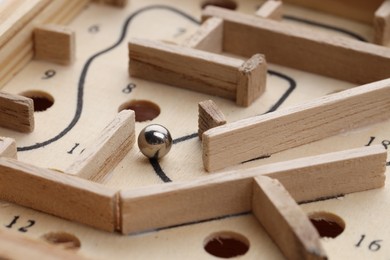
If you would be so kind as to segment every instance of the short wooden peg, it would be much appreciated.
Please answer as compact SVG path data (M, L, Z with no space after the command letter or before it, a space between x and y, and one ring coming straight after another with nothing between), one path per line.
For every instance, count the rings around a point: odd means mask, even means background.
M207 101L203 101L198 104L199 113L198 124L198 134L200 139L202 139L202 133L214 127L226 124L226 119L223 113L214 102L215 101L209 100L205 100Z
M35 58L39 60L43 60L55 63L66 65L73 63L75 59L75 33L69 29L65 27L57 25L51 24L35 27L34 34Z

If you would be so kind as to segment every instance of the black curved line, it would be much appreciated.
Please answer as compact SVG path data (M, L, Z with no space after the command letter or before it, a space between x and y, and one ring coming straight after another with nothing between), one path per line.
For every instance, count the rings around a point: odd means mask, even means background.
M198 137L198 133L192 133L194 134L187 135L173 140L173 144L177 144L191 139Z
M283 18L289 20L302 23L327 29L339 32L347 35L360 41L367 42L369 42L365 38L359 35L358 34L345 29L334 26L321 23L313 21L308 20L301 18L289 15L284 15Z
M295 89L297 85L296 81L292 78L286 75L276 71L270 70L268 70L268 73L272 76L276 76L281 78L285 80L289 83L289 87L287 90L277 102L266 112L263 114L266 114L277 110L285 101Z
M153 168L156 173L163 182L167 183L172 181L165 173L162 169L158 161L158 159L152 158L150 158L149 161Z
M100 56L114 49L120 45L124 40L127 34L127 31L131 21L136 17L141 14L147 11L152 10L167 10L175 13L182 16L195 23L200 25L200 22L195 19L191 16L178 9L169 6L161 5L154 5L152 6L148 6L140 9L131 14L126 20L124 24L119 38L114 44L109 47L98 52L90 57L86 62L83 67L82 71L80 75L78 84L77 103L75 115L70 123L67 127L54 137L50 139L30 146L20 147L16 148L18 152L27 151L36 149L41 148L50 144L57 141L64 136L71 130L72 130L79 120L81 116L83 107L83 102L85 82L89 69L93 61Z

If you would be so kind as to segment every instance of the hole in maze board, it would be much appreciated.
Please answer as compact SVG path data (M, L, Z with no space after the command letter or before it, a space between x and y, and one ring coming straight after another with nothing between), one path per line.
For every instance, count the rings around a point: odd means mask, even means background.
M232 10L236 10L238 6L236 2L231 0L207 0L202 2L201 7L203 9L207 7L208 6L213 5L211 6L216 6Z
M46 92L34 90L30 90L32 91L27 91L20 94L21 95L25 97L30 98L33 100L34 106L34 111L37 112L41 112L45 111L51 107L52 107L54 103L54 99L53 96L52 96Z
M241 256L246 254L250 247L250 243L248 239L244 236L234 232L224 231L222 232L214 233L205 239L204 248L208 253L214 256L222 258L233 258Z
M317 212L309 214L309 218L321 237L335 238L337 237L344 231L345 227L345 223L343 219L342 219L338 216L334 214L326 212Z
M51 232L42 236L43 239L47 242L51 244L59 246L64 249L75 250L80 248L81 247L81 243L79 239L74 235L64 232Z
M136 119L135 117L136 122L141 122L150 121L154 119L159 116L161 111L159 106L153 102L146 100L132 100L130 101L125 103L120 106L118 110L119 112L123 110L134 110Z

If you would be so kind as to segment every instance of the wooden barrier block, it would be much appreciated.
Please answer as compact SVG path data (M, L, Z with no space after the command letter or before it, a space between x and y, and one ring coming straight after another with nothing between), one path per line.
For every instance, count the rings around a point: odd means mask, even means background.
M6 157L10 158L17 159L17 149L15 140L11 138L1 137L0 138L0 157Z
M117 224L117 201L116 194L117 192L98 184L72 176L33 166L8 158L0 158L0 199L47 213L66 219L85 224L100 229L113 232L116 228Z
M385 0L375 13L374 24L374 43L382 45L388 45L390 42L390 2L389 0Z
M150 187L144 187L120 192L121 224L121 231L125 234L150 230L203 220L250 211L252 209L253 177L266 176L279 180L297 202L312 201L323 198L331 197L376 188L384 187L387 154L383 147L374 146L310 157L279 163L271 164L254 168L212 175L194 180L167 184Z
M253 192L252 209L253 213L283 253L287 259L327 259L326 254L321 244L319 235L317 231L310 221L308 217L290 195L287 190L283 187L278 180L263 176L255 178Z
M262 4L258 10L256 11L256 15L263 18L281 21L283 17L283 2L278 0L267 0L266 2Z
M268 19L260 19L256 17L212 6L208 6L203 12L203 20L213 17L218 17L224 19L223 51L232 54L246 57L250 57L257 52L266 55L267 62L289 67L361 85L385 79L390 77L390 49L340 36L329 37L329 34L290 24L282 23Z
M21 132L26 133L32 132L34 129L34 104L32 99L28 98L18 95L14 95L6 93L0 91L0 127L4 127Z
M199 117L198 120L198 135L201 140L202 138L202 134L206 131L217 126L223 125L226 124L226 119L223 113L222 112L215 103L211 100L206 100L208 101L203 101L198 104Z
M35 58L38 59L65 65L74 63L76 50L75 49L75 33L67 28L65 27L51 24L37 27L34 31L34 42Z
M97 139L92 142L76 160L76 161L64 171L67 173L72 174L82 178L92 180L96 182L103 182L107 176L124 157L134 145L135 139L135 115L134 111L128 110L122 110L115 118L102 132Z
M213 171L256 158L273 154L288 149L319 140L356 128L383 121L390 117L390 79L387 79L358 87L316 99L309 102L263 115L241 120L211 129L203 134L203 161L206 171Z
M190 48L168 44L156 41L132 39L129 44L129 71L130 75L136 77L172 85L233 100L240 106L248 106L265 91L265 87L267 65L262 55L255 55L246 62L242 60Z

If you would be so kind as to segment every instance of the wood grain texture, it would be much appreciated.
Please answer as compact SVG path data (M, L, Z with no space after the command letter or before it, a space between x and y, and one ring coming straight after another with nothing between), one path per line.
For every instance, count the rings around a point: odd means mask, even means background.
M284 2L301 6L307 8L347 18L371 24L373 19L374 13L384 0L372 0L368 1L364 0L325 0L321 1L313 0L284 0Z
M263 18L270 19L274 20L281 21L283 16L283 3L282 1L272 0L268 0L262 4L256 12L256 15Z
M110 124L102 131L97 139L92 141L91 143L76 160L73 164L66 169L65 172L76 175L79 177L97 182L102 182L107 178L109 174L132 148L135 141L135 112L130 110L125 110L120 112Z
M206 131L217 126L223 125L226 124L226 120L225 116L215 103L215 102L211 100L207 100L199 103L198 106L199 115L198 120L198 135L201 140L202 138L202 134Z
M389 0L385 0L375 13L374 24L374 43L376 43L382 45L388 45L390 42L390 2Z
M264 53L268 62L350 82L356 84L365 84L384 79L390 77L390 50L383 47L339 36L330 36L325 33L294 25L266 19L262 19L252 16L216 7L209 6L203 12L203 18L216 17L224 19L224 41L223 51L237 55L249 57L256 53Z
M129 44L129 72L131 76L163 83L229 99L235 100L237 105L243 106L247 106L263 92L265 79L264 70L266 64L260 55L256 55L247 62L239 59L226 57L221 55L176 45L166 44L161 42L148 40L132 39Z
M17 151L16 142L14 139L5 137L0 137L0 157L6 157L10 158L17 159Z
M76 56L75 32L66 27L52 24L48 24L35 28L34 33L34 51L36 59L66 65L72 64L75 60Z
M0 158L0 199L58 216L62 218L81 223L100 229L107 231L114 231L116 227L116 192L103 186L76 177L30 165L8 158Z
M266 88L267 72L268 67L264 56L260 54L255 54L242 65L240 66L239 71L239 77L238 84L236 92L236 104L240 106L247 107L251 105L254 102L265 92Z
M253 213L279 248L283 253L287 259L327 259L326 253L321 244L319 234L305 213L298 205L279 181L268 177L263 176L261 177L256 177L254 181L252 208Z
M182 45L186 47L193 48L205 51L217 53L221 53L223 45L223 19L215 17L211 17L211 18L202 23L198 30L185 41Z
M333 153L262 166L244 170L227 172L189 181L121 191L120 195L121 221L122 226L121 231L125 234L157 229L185 223L190 223L207 219L250 211L252 207L251 203L253 194L253 177L268 176L279 180L297 202L308 201L376 188L384 187L385 175L386 151L381 147L375 146Z
M25 133L31 133L34 129L34 104L32 99L17 95L10 94L0 91L0 127L3 127Z
M273 154L291 148L326 138L356 128L383 121L389 118L390 102L390 80L387 79L326 96L303 104L273 112L268 114L241 120L211 129L203 134L203 161L206 171L214 171L259 157Z
M0 230L0 259L5 259L22 260L27 258L29 259L33 259L50 260L54 259L75 260L83 260L88 259L74 251L66 250L59 248L39 240L34 240L23 235L10 231Z

